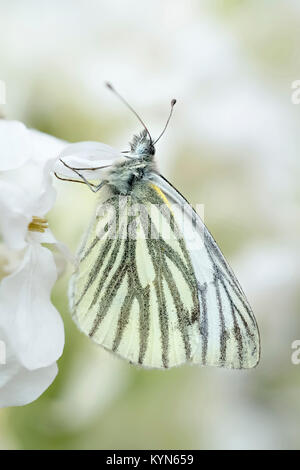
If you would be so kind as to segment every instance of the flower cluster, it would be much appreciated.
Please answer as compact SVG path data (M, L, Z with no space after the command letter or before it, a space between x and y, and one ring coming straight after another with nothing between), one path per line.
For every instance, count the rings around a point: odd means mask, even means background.
M51 171L59 153L65 143L45 134L27 128L20 122L0 120L0 407L22 405L32 402L48 388L57 374L56 362L62 353L64 345L64 326L60 316L50 299L51 290L57 278L58 269L52 251L45 247L44 242L62 249L62 245L57 241L49 229L45 216L54 204L56 194L52 184Z

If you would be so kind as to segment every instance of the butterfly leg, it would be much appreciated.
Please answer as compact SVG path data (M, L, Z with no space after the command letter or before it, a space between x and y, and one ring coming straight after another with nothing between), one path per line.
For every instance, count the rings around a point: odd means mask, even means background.
M98 185L93 187L95 188L92 188L92 191L96 193L97 192L108 182L105 180L103 181Z
M83 168L79 169L72 167L67 164L61 159L60 158L61 163L69 169L75 172L82 180L82 183L85 183L94 193L100 190L102 186L106 183L106 181L102 181L99 185L93 185L95 184L89 182L78 170L93 170L105 168L111 166L109 165L100 167L88 168ZM71 180L67 179L67 181L81 182L81 181L75 180ZM56 175L59 179L63 179L64 178L60 178Z
M57 179L59 179L63 181L75 182L85 184L85 182L81 180L77 180L69 178L64 178L60 176L55 172L54 171L54 175L55 175Z

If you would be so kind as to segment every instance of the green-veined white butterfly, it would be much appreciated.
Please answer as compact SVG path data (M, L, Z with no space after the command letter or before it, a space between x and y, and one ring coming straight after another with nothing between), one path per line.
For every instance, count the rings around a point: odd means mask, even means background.
M149 368L168 368L188 362L197 364L235 368L251 368L257 365L260 355L260 342L257 324L248 302L235 276L215 241L198 215L179 192L159 173L154 164L155 144L165 130L170 119L175 100L171 101L171 111L164 130L155 142L141 119L131 107L112 87L108 85L135 114L144 127L144 131L133 139L130 152L119 153L110 147L100 143L84 142L70 145L61 153L61 161L68 170L77 174L82 182L99 195L95 214L78 252L76 267L70 283L70 302L73 318L80 329L97 343L134 364ZM86 157L89 167L76 168L65 163L69 156L81 163ZM88 181L88 176L94 175L95 170L101 182L96 185ZM93 161L97 161L97 166L91 167ZM137 206L143 208L140 212L135 210Z

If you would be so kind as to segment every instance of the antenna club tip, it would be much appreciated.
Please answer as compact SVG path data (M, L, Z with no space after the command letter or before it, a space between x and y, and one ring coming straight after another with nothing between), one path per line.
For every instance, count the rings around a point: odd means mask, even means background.
M176 99L172 99L171 102L171 106L173 107L177 102L177 100Z
M105 85L108 89L113 90L113 87L111 83L109 82L105 82Z

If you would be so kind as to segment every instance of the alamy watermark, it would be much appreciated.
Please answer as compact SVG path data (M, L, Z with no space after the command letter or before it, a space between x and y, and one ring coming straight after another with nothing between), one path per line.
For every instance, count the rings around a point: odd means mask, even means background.
M1 80L0 81L0 105L6 104L6 85L5 81Z
M294 80L291 85L291 89L293 90L291 96L291 102L296 105L300 104L300 80Z
M6 345L4 341L0 340L0 366L6 364Z
M300 365L300 340L296 340L292 343L291 347L293 351L291 357L291 361L293 365Z
M128 239L135 240L140 239L157 240L159 239L171 243L182 238L188 243L189 250L198 250L203 247L205 234L203 221L204 215L204 204L196 204L196 211L187 203L182 205L174 204L152 204L132 203L131 198L124 196L120 196L117 203L112 204L108 203L100 204L97 209L96 216L96 234L99 239L105 238L123 240Z

